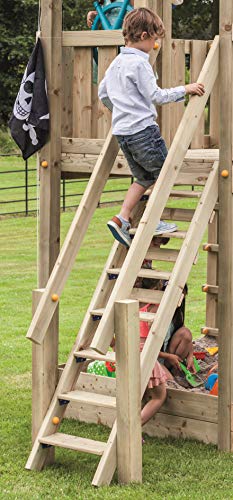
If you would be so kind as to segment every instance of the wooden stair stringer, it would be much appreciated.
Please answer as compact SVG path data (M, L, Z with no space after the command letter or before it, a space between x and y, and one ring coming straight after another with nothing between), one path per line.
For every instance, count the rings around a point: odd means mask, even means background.
M182 164L183 160L196 129L208 98L218 74L219 54L219 38L215 37L214 41L206 59L205 63L200 74L199 79L205 86L205 93L203 97L194 96L190 99L179 126L158 179L151 194L135 235L108 303L106 309L95 334L91 347L100 353L105 354L111 341L110 336L113 330L114 314L114 303L119 300L125 299L129 296L136 278L149 247L154 230L160 219Z
M141 355L141 397L143 397L150 375L158 356L169 326L192 267L193 261L199 247L210 217L218 197L218 162L215 162L213 169L209 176L201 198L180 251L177 261L173 269L169 284L166 288L155 319L152 324ZM116 467L116 460L114 465L114 456L116 458L116 420L111 433L111 441L108 445L101 458L94 477L92 484L98 486L110 483ZM109 468L107 462L108 457L110 457Z
M53 294L61 295L67 279L72 269L78 252L90 222L110 173L111 169L119 150L119 146L116 139L112 134L110 130L96 164L73 220L60 252L46 286L45 290L33 317L29 328L26 337L38 344L41 344L43 340L57 305L58 301L53 302L51 298Z

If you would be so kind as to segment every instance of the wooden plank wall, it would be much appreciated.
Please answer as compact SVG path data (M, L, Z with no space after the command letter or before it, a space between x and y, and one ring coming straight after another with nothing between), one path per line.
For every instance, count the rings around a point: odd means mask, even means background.
M93 82L93 48L95 43L99 43L98 54L98 84L101 80L107 68L118 53L118 46L123 42L120 33L113 33L103 32L101 40L98 31L94 37L89 33L89 39L85 33L85 39L80 37L80 32L65 32L63 36L63 104L62 133L63 137L95 138L105 138L111 123L111 113L99 103L97 93L98 85ZM185 75L192 81L196 81L211 44L207 41L199 40L184 40L172 39L171 44L172 55L171 60L171 86L181 85L185 83ZM204 111L209 123L205 123L204 113L200 120L200 124L191 144L192 149L199 149L218 146L219 136L218 116L219 112L219 94L218 83L216 83L208 104L208 112ZM185 107L184 102L169 104L170 112L170 137L172 141L184 112ZM190 70L186 70L190 63Z

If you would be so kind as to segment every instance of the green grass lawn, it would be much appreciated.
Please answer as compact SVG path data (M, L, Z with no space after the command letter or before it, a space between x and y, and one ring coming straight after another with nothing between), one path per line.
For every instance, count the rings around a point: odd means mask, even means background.
M0 216L9 213L22 212L24 215L26 208L25 200L26 196L25 163L21 157L17 156L0 156ZM81 180L71 180L61 181L61 206L63 209L63 192L65 192L65 206L67 210L70 207L76 207L80 203L81 197L84 191L88 181L79 179ZM130 184L130 179L119 179L111 179L107 182L100 201L102 203L108 203L113 200L119 202L123 200L125 192L128 188ZM32 212L37 210L37 185L38 183L36 171L36 157L31 157L28 161L28 211Z
M229 454L219 453L214 446L209 446L193 441L147 438L143 450L143 485L118 486L115 477L111 486L96 490L89 486L99 458L88 455L76 453L61 449L57 451L57 459L56 464L40 473L26 471L24 467L30 450L31 442L30 432L31 424L31 343L24 338L31 319L31 290L36 287L36 217L6 219L0 220L0 268L1 284L0 288L1 324L0 366L1 388L0 473L0 499L90 499L94 498L179 499L226 499L233 498L233 457ZM64 362L70 350L104 264L112 243L111 235L106 231L105 222L117 209L109 207L96 211L83 245L60 302L60 314L61 324L59 361ZM205 317L205 296L201 292L201 286L205 281L205 252L200 252L199 260L189 280L189 293L187 303L187 323L193 331L194 336L198 336ZM101 440L106 440L109 430L100 426L82 424L66 420L63 425L66 432ZM61 231L63 240L74 214L68 212L62 215Z

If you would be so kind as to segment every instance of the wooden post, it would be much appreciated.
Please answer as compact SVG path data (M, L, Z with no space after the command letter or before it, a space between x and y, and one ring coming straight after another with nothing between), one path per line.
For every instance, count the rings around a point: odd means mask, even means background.
M232 93L233 83L233 48L232 37L233 5L232 0L220 0L220 73L219 77L220 91L220 149L219 202L220 206L219 215L219 299L218 303L219 335L219 380L218 433L218 446L220 450L232 451L233 445L232 439L233 423L233 346L233 260L233 223L232 167L233 125ZM220 176L223 170L228 170L228 177Z
M50 345L51 341L48 334L41 346L34 344L32 346L32 443L34 443L36 437L51 400L57 381L57 350L52 351ZM32 300L33 298L32 307L33 314L35 311L43 293L43 289L38 289L33 291ZM49 460L45 460L47 464L52 462L54 449L51 449L49 455Z
M142 482L142 451L141 428L141 394L140 371L139 330L139 318L138 301L130 300L115 302L115 323L116 345L116 390L117 412L117 456L118 478L120 483L128 483L133 481Z
M206 58L207 49L207 45L205 41L201 40L191 40L190 56L191 60L190 64L191 82L196 82L197 80ZM205 120L205 114L203 113L201 118L199 122L197 130L192 140L191 145L192 149L198 148L203 149L204 147Z
M171 88L171 41L172 19L172 7L171 0L162 1L162 17L165 27L166 35L162 42L161 57L161 88ZM169 103L161 107L161 132L167 146L168 148L170 145L170 109L171 107Z
M41 1L41 37L44 53L50 113L50 140L40 152L40 162L45 159L48 164L47 168L40 167L40 226L38 283L39 288L44 288L55 263L59 251L60 235L60 188L61 166L61 112L62 60L61 33L62 27L62 0ZM32 369L33 387L33 402L40 401L42 411L38 412L33 409L33 437L40 426L56 387L58 370L58 314L57 310L49 326L49 331L45 342L40 346L33 346L33 365ZM51 451L50 463L54 454ZM45 383L46 379L49 383Z

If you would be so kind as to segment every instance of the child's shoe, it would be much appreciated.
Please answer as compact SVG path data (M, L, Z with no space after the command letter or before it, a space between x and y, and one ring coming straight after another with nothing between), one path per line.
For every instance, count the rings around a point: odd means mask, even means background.
M107 225L114 237L114 238L122 244L128 247L131 245L131 240L132 242L129 232L129 230L131 226L129 222L127 221L120 220L118 216L114 216L110 221L108 221Z
M177 231L178 228L176 224L172 223L167 223L163 221L161 221L159 222L154 234L155 236L159 235L173 232Z

